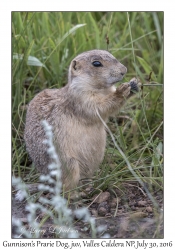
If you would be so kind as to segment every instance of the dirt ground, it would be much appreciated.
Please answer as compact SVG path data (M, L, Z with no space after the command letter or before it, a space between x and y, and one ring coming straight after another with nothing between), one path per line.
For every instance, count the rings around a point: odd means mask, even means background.
M124 183L122 189L115 189L115 194L109 190L92 196L90 199L87 199L87 195L92 192L92 188L87 188L85 192L81 192L81 198L76 207L87 206L91 214L95 219L97 226L101 225L105 225L106 229L97 236L100 238L105 234L109 234L111 238L120 239L124 238L128 239L139 238L145 239L154 238L163 238L163 195L162 191L153 191L152 195L157 203L153 203L148 197L144 190L136 183ZM21 202L15 199L14 194L12 197L12 216L21 220L28 231L29 229L29 225L27 225L27 213L25 210L25 202ZM59 238L59 233L57 236L53 229L58 226L53 224L52 220L48 219L42 227L41 230L41 238ZM91 238L92 236L89 224L74 219L74 230L78 231L81 238ZM41 220L43 216L42 214L38 214L38 220ZM12 239L15 232L15 228L12 228Z

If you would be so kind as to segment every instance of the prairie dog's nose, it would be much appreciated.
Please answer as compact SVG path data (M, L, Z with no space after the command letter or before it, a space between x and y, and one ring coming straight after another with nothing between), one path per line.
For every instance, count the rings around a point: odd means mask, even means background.
M121 63L120 71L121 69L121 73L119 73L123 76L126 74L127 70L127 68L123 65Z

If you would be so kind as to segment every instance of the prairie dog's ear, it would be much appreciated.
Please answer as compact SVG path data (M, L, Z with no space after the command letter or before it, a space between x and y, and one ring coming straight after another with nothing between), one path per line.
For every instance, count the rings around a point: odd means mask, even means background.
M73 60L71 64L71 71L73 75L77 75L80 74L81 68L80 62L76 60Z
M75 64L77 64L76 60L73 60L72 65L73 69L76 70L77 69L77 65Z

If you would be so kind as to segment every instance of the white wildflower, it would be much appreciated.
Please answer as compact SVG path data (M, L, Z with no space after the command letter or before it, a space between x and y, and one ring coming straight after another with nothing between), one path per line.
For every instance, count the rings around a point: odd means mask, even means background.
M20 190L16 193L15 198L15 199L21 201L28 197L28 194L26 190Z

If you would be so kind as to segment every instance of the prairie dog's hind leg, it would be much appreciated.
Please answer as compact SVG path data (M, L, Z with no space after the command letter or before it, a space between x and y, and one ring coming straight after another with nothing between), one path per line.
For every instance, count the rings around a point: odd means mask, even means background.
M77 187L80 180L80 169L79 162L74 158L70 158L66 165L64 163L62 167L63 171L63 179L62 177L63 183L63 190L67 191Z

